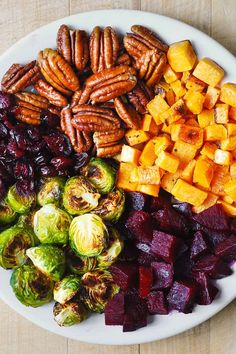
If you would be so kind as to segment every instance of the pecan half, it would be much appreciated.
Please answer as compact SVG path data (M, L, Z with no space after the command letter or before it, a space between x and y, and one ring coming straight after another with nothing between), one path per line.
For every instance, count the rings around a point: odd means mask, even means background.
M124 54L120 54L117 59L116 64L117 65L129 65L127 66L131 65L131 60L130 56L126 53L122 53Z
M57 34L57 49L60 55L69 63L71 63L72 59L71 42L70 31L67 25L64 24L60 26L60 27Z
M119 142L124 137L125 133L124 129L120 129L113 130L105 132L95 132L93 136L93 140L97 148L100 148L113 146Z
M81 94L82 96L82 90L77 90L79 91L74 92L74 94L72 95L70 104L71 108L79 104L80 104Z
M129 103L125 102L125 101L124 97L118 97L114 99L114 103L116 111L119 116L124 123L125 121L126 126L129 128L135 129L139 129L140 125L140 122L141 118L139 114Z
M152 31L145 27L141 25L133 25L131 28L132 32L139 36L146 44L149 48L158 49L164 52L167 52L168 50L168 45L166 44L157 37Z
M31 85L37 81L39 79L40 75L40 70L35 60L23 66L19 64L13 64L4 75L1 82L1 87L3 92L12 93L16 93Z
M42 96L48 99L49 102L54 105L59 107L63 107L67 105L69 103L68 102L67 98L53 88L53 86L52 86L42 79L38 81L37 82L34 86L38 93Z
M103 31L100 27L96 26L93 30L90 37L89 45L90 53L91 67L93 72L96 73L101 71L107 68L111 68L115 64L119 48L119 43L117 35L115 31L110 27L106 27Z
M159 81L163 74L164 70L166 66L167 60L166 54L162 52L158 52L155 50L149 50L143 54L136 62L136 65L139 70L139 76L140 78L145 80L148 86L154 85L155 84Z
M132 91L131 91L127 93L127 97L129 101L136 110L138 113L143 114L147 113L147 105L150 100L154 97L154 94L151 88L146 85L143 81L139 80L137 84Z
M48 111L52 112L51 113L60 117L61 111L61 107L58 107L50 104L48 107Z
M66 106L61 112L61 128L66 135L68 136L75 151L79 153L83 152L87 152L92 146L92 141L91 134L87 132L82 132L75 128L72 124L72 112L70 108Z
M114 156L120 153L122 149L123 143L118 143L118 144L111 146L101 148L97 148L97 156L102 158L106 158Z
M39 125L41 122L40 116L42 111L48 108L48 100L42 96L27 92L23 92L21 93L16 93L15 95L16 99L16 103L15 116L17 120L23 122L34 125Z

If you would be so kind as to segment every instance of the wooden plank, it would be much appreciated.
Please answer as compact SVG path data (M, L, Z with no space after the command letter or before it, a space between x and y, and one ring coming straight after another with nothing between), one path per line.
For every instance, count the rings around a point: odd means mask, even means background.
M115 0L117 1L111 0L102 0L97 1L85 0L76 1L78 0L70 0L70 10L71 14L74 14L78 12L82 12L94 10L109 9L113 9L111 8L118 9L135 9L139 10L140 8L140 0Z

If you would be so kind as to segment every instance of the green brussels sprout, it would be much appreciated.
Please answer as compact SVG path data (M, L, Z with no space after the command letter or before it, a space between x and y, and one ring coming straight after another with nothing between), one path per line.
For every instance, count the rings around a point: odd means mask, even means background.
M113 222L117 222L121 216L124 211L125 207L125 196L124 192L120 189L116 189L108 194L108 195L101 198L98 205L92 212L100 216L103 220Z
M48 244L59 244L63 245L68 243L68 237L69 227L72 219L70 215L66 212L53 204L47 204L39 209L35 214L34 219L34 231L41 243Z
M88 178L91 183L92 183L99 193L104 194L106 194L110 192L114 187L116 180L116 173L115 169L111 166L104 160L100 158L91 158L88 164L84 167L81 170L82 175L83 175Z
M82 276L82 288L80 297L83 302L91 311L96 312L103 312L104 309L107 303L115 294L119 292L119 287L114 282L111 274L106 270L95 270L94 272L90 272L86 273Z
M11 223L15 221L17 217L17 214L12 208L6 200L2 200L0 203L0 225L6 225Z
M18 193L15 185L14 185L10 187L7 194L7 201L8 203L15 212L22 214L24 214L28 212L35 201L36 200L36 196L34 192L27 196L22 196Z
M81 176L76 176L67 180L64 191L63 199L63 203L64 207L70 214L75 215L79 215L87 213L94 209L98 204L98 200L100 197L100 195L88 181L85 177Z
M55 303L53 311L54 316L54 320L56 321L59 326L71 326L79 323L86 319L88 316L88 312L84 305L79 301L70 301L66 303L65 304Z
M102 253L107 246L108 236L108 231L106 226L100 217L94 214L85 214L74 218L71 223L69 231L69 239L70 245L76 254L80 256L91 257L96 256Z
M37 201L40 206L43 206L47 204L54 204L58 206L60 206L62 202L62 198L65 182L65 180L61 177L54 177L50 178L45 178L42 182L37 195Z
M15 225L5 230L0 233L0 266L6 269L11 269L19 266L25 263L27 259L26 252L27 249L33 246L35 246L36 238L33 232L28 228L23 228L17 225Z
M77 275L82 275L87 272L95 269L97 265L97 258L95 257L82 257L76 256L76 254L71 250L70 249L67 253L67 264L70 271L71 272Z
M26 252L27 255L33 263L35 267L39 269L43 273L53 280L56 281L60 281L62 278L65 271L65 255L62 249L55 246L49 245L40 245L38 246L29 248Z
M32 210L26 214L21 214L19 218L17 224L22 227L27 227L33 230L34 226L34 216L37 211L37 209L33 209L35 210Z
M80 286L81 282L80 278L74 275L69 275L65 277L61 280L62 281L56 283L54 287L54 300L61 304L65 304L66 302L70 300L77 294L80 289Z
M15 269L11 275L10 284L18 300L24 305L34 307L38 307L50 302L53 297L53 286L54 284L52 280L42 273L36 268L32 265L25 264Z
M124 244L122 239L119 233L114 227L110 227L109 230L109 237L108 246L106 250L101 254L97 257L98 265L99 268L109 268L117 259L123 248Z

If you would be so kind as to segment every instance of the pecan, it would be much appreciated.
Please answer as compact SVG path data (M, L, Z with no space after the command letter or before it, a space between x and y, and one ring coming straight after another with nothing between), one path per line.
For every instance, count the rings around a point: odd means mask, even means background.
M147 105L148 103L154 96L153 92L143 81L139 80L137 84L132 91L128 92L127 95L129 101L136 110L137 111L141 114L143 114L147 113Z
M57 34L57 49L60 55L69 63L71 63L72 59L71 43L70 32L70 31L67 25L64 24L60 26L60 27Z
M123 145L123 143L118 143L118 144L111 146L101 148L97 148L97 156L102 158L106 158L114 156L120 153Z
M93 30L90 37L89 45L90 53L91 67L93 72L96 73L101 71L107 68L111 68L115 64L119 48L119 44L117 35L115 31L110 27L106 27L103 31L97 25Z
M131 60L130 56L126 53L122 53L124 54L120 54L117 59L116 64L117 65L129 65L127 66L131 65Z
M54 105L59 107L63 107L67 105L69 103L68 102L67 98L57 91L49 84L45 81L41 79L42 80L37 81L37 82L34 86L38 93L42 96L48 99L49 102Z
M48 111L52 112L51 113L60 117L61 111L61 107L58 107L50 104L48 107Z
M74 114L72 122L72 125L82 131L94 132L99 131L97 132L102 132L112 130L120 127L120 120L112 110L105 108L95 106L87 105L79 105L72 108L72 111Z
M167 52L168 50L168 45L167 45L160 40L152 31L145 27L140 25L133 25L131 28L132 32L139 36L146 44L151 49L159 49L160 51Z
M25 106L18 106L15 110L15 117L18 121L29 124L34 125L40 125L41 123L41 118L40 120L41 113L40 111L24 107Z
M41 121L40 117L43 110L48 109L49 104L47 99L39 95L37 95L33 93L25 92L20 92L22 93L17 93L15 94L16 100L16 104L15 115L16 119L22 122L28 123L29 124L38 125L42 122Z
M118 97L114 99L114 103L117 114L118 114L122 121L124 121L127 127L130 128L135 129L139 129L140 123L140 118L141 118L139 114L129 103L125 102L123 101L125 101L124 97Z
M62 110L61 115L61 128L66 135L68 136L75 151L79 153L83 152L87 152L92 146L92 139L90 133L80 131L73 126L72 123L72 119L73 119L71 110L68 106Z
M124 137L125 133L124 129L120 129L113 130L105 132L95 132L93 136L93 140L97 148L100 148L113 146L119 142Z
M158 53L156 50L149 50L141 56L137 62L136 60L136 64L139 69L139 76L140 78L145 80L148 86L150 86L156 84L160 79L163 74L167 62L167 58L165 53L161 52Z
M23 66L19 64L13 64L8 70L3 77L1 83L2 90L3 92L12 93L16 93L31 85L39 79L40 75L40 71L38 66L35 60Z
M82 90L77 90L79 91L75 91L71 98L71 102L70 103L71 108L79 104L80 104L81 94L82 96Z

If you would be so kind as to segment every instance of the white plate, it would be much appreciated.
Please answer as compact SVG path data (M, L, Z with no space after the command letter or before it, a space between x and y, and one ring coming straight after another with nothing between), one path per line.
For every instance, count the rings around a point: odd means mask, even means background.
M55 47L57 30L61 24L65 23L71 27L84 29L90 32L95 25L105 26L110 25L121 33L129 31L132 24L142 24L154 30L168 43L186 39L191 40L197 52L199 58L209 57L217 61L226 71L225 81L236 82L236 62L234 56L214 40L196 29L183 23L170 18L146 12L123 10L105 10L74 15L52 23L35 31L12 46L0 59L0 79L12 63L25 63L36 58L39 51L47 47ZM11 272L0 269L0 298L23 316L38 325L57 334L73 339L92 343L121 345L142 343L165 338L183 332L205 321L221 310L236 297L236 264L232 275L217 282L221 292L210 306L196 306L192 314L186 314L173 313L167 316L156 316L150 317L150 322L147 327L138 330L134 332L122 333L121 326L104 326L104 315L93 315L86 321L78 325L67 328L61 328L54 322L52 312L52 304L35 309L25 307L16 299L9 285L9 280Z

